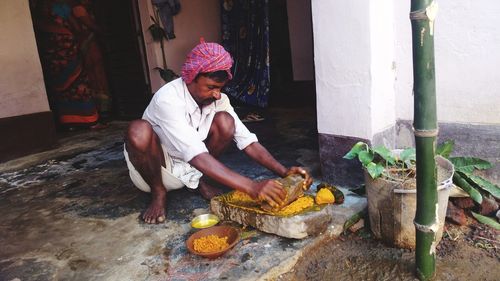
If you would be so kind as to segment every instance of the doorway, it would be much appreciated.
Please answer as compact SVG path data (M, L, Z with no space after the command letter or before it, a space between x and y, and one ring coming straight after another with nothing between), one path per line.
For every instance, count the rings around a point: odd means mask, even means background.
M93 98L102 118L104 111L110 112L107 119L114 119L127 120L140 118L152 95L145 53L143 36L139 18L138 0L30 0L30 6L37 43L39 49L47 92L52 111L57 114L61 114L59 103L54 102L54 96L70 95L71 92L56 92L57 88L54 84L55 79L68 77L66 70L58 71L58 77L54 75L54 59L65 67L64 63L69 62L76 66L72 67L73 74L83 76L78 82L85 86ZM66 61L63 54L50 61L46 59L47 48L55 49L45 43L48 37L47 28L56 28L55 24L50 24L57 21L54 17L62 18L65 22L62 26L64 36L69 36L70 47L66 49L58 45L56 51L61 52L72 52L76 54ZM90 53L94 55L94 61L101 63L100 71L96 71L87 60ZM83 11L76 12L75 7L84 7ZM103 104L102 100L106 101L106 110L102 110ZM92 46L92 51L99 50L91 53L88 46ZM111 97L102 99L102 95ZM57 35L62 33L52 32ZM101 87L96 84L105 85Z
M235 60L233 68L234 77L226 86L226 92L236 100L235 104L250 107L250 111L260 111L264 108L271 107L315 107L315 87L314 78L311 4L311 0L268 0L266 1L244 1L224 2L222 6L222 44L233 56ZM262 120L257 115L252 114L250 121Z
M149 74L146 59L143 35L139 19L138 0L94 0L96 15L96 19L100 26L105 30L106 34L103 38L103 43L104 55L110 88L113 100L113 114L116 118L128 120L141 117L152 96Z
M310 22L311 17L310 0L301 0L300 3L296 0L270 0L269 5L270 53L271 77L270 106L289 107L315 107L316 101L313 60L312 55L312 26ZM310 71L309 75L296 75L300 71ZM296 16L298 12L300 16ZM300 25L299 29L296 25ZM300 38L296 38L297 34Z

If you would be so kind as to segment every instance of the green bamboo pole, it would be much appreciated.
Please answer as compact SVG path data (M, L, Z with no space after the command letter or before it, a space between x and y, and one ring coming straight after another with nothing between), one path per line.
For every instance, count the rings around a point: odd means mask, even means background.
M435 238L438 226L437 210L438 206L436 170L435 159L436 138L438 130L437 123L435 78L434 55L434 20L437 10L437 4L432 0L412 0L410 16L412 27L413 59L414 87L414 123L417 166L417 208L414 222L416 229L416 275L421 280L428 280L434 277L435 271L435 251L436 247Z

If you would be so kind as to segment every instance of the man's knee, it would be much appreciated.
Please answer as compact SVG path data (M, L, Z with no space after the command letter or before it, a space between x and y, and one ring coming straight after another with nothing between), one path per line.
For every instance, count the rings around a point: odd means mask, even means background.
M217 131L221 137L229 138L233 138L235 131L235 123L234 119L229 113L225 112L217 112L214 117L213 122L217 129Z
M150 123L144 120L135 120L131 121L128 127L125 139L126 144L127 148L132 148L140 150L145 150L151 144L151 140L154 136L154 132Z

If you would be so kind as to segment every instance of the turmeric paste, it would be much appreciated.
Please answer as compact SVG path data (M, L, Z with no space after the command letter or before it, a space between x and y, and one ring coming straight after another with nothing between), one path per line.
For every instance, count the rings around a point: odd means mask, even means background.
M194 247L195 251L202 253L205 253L214 252L226 249L229 245L227 242L228 237L224 236L225 237L220 237L214 234L195 239L193 242Z
M313 206L314 206L314 199L308 196L303 196L294 201L276 213L279 215L285 216L289 215L293 215Z
M335 202L335 198L333 193L328 189L326 188L321 188L317 193L315 198L316 204L320 205L321 204L331 204Z
M234 191L231 196L231 201L236 202L236 201L243 202L250 202L254 201L255 203L255 200L253 199L247 194L243 192L239 191Z
M288 216L297 214L306 209L314 206L314 199L309 196L303 196L292 202L278 211L273 211L265 210L261 209L259 205L257 200L252 199L250 196L243 192L235 191L230 193L226 200L227 204L244 209L250 210L257 213L268 214L273 215L284 216Z

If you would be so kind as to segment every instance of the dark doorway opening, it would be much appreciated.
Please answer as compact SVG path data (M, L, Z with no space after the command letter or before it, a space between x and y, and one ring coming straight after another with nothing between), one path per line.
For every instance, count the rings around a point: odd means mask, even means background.
M113 99L113 106L114 116L119 119L131 119L140 118L152 96L145 51L143 36L141 27L137 0L94 0L96 11L96 19L106 32L106 36L103 37L103 41L105 53L104 55L107 68L108 77Z
M232 104L236 106L238 114L244 122L252 123L256 121L263 121L272 109L292 109L296 112L299 107L315 118L316 106L316 91L314 77L313 46L311 4L311 0L265 0L267 7L269 38L269 75L270 79L267 106L261 107L243 101L231 94ZM233 29L240 31L238 36L242 36L241 29L246 26L240 22L240 18L236 17L225 23L223 19L223 28L233 30L224 25L234 25ZM248 57L248 65L252 62L252 57ZM259 18L260 14L249 18ZM239 55L230 49L233 55ZM226 9L223 5L222 9Z
M294 81L293 71L291 43L289 33L289 22L287 8L287 0L269 0L270 42L270 60L271 86L269 98L269 103L271 107L315 107L316 102L315 85L314 80L298 81ZM304 10L304 13L310 13L310 11ZM308 41L308 38L303 39Z

